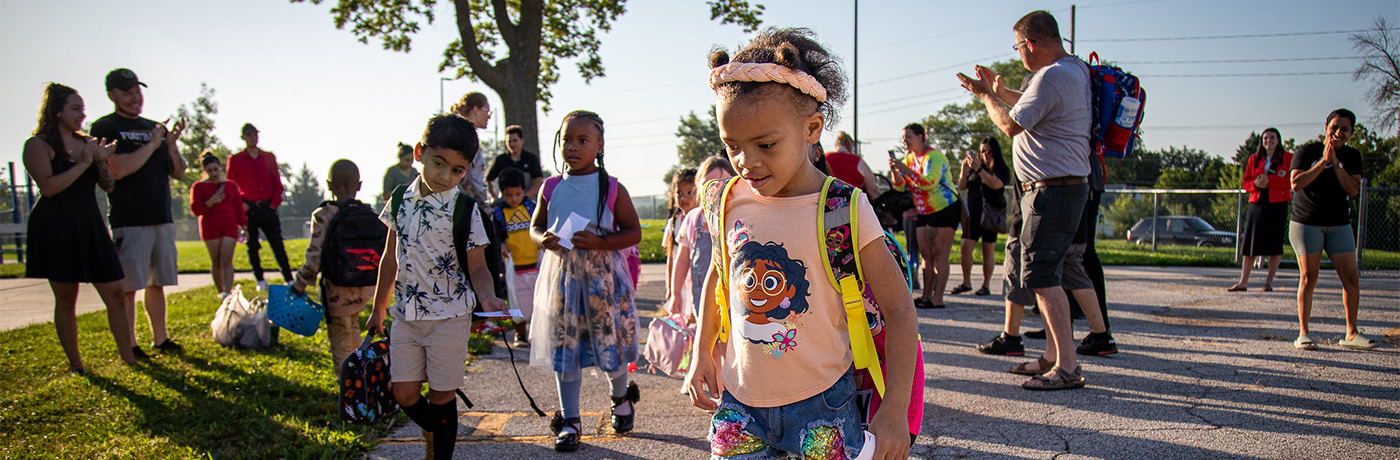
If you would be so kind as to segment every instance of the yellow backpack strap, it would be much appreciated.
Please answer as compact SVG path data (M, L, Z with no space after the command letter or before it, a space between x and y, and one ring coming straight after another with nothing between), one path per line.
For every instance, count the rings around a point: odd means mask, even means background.
M712 263L718 270L719 276L714 294L720 319L719 341L727 342L731 326L729 306L728 283L729 252L726 246L727 232L725 226L725 210L731 189L737 181L732 177L705 182L702 188L702 201L705 217L709 226L712 242Z
M858 248L857 208L853 205L861 192L857 189L828 176L819 198L822 211L818 216L819 242L824 258L824 268L830 282L840 291L848 329L855 368L866 369L881 397L884 393L884 384L880 358L876 349L866 316L863 281ZM832 248L828 245L834 240L842 243L841 247Z

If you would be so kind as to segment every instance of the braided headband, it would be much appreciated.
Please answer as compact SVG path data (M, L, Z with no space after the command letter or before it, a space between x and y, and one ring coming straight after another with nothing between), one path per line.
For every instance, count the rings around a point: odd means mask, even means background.
M730 82L774 82L787 84L810 96L814 97L818 102L826 102L827 91L815 78L808 74L788 67L773 63L733 62L713 68L710 74L710 85L712 89L717 89L719 85Z

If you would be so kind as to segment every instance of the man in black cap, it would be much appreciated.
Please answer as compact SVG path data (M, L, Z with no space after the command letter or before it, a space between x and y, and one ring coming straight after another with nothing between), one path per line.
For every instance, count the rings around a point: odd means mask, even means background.
M277 161L272 152L262 150L258 147L259 131L249 122L242 127L242 137L246 145L245 149L228 159L227 178L237 184L246 208L248 235L246 245L250 264L259 290L266 290L267 283L264 278L259 256L260 245L258 241L260 230L267 240L283 276L284 282L289 282L293 279L282 239L280 219L276 211L282 202L284 189Z
M89 134L98 138L115 139L118 143L108 165L117 180L109 196L109 220L125 276L122 282L128 319L131 325L132 349L138 359L149 359L136 343L135 324L135 292L144 289L144 303L151 330L153 348L177 352L183 348L168 337L166 325L166 301L163 287L177 285L177 257L171 208L170 179L183 179L187 167L176 143L185 126L184 121L178 121L168 133L164 124L141 117L144 101L141 87L146 87L130 69L120 68L107 73L105 82L108 96L115 106L114 112L95 121Z

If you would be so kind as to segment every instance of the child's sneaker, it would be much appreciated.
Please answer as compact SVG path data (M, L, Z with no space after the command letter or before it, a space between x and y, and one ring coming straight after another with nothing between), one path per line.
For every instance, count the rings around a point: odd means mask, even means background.
M976 346L977 351L984 354L989 354L1013 356L1021 356L1025 354L1024 347L1020 336L1009 336L1004 332L985 344L980 344Z
M1096 356L1100 356L1118 353L1115 341L1109 332L1100 333L1094 333L1090 332L1081 342L1076 351L1079 355Z

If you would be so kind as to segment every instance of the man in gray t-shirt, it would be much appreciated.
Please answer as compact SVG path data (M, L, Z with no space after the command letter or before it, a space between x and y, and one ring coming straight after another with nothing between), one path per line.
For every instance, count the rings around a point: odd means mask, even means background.
M1013 138L1014 171L1013 192L1020 193L1019 206L1013 211L1022 223L1019 234L1007 240L1008 259L1012 258L1013 248L1020 248L1020 273L1007 273L1013 288L1032 289L1045 317L1048 331L1046 354L1038 360L1018 366L1011 372L1036 376L1021 386L1031 390L1056 390L1082 387L1085 382L1075 356L1067 295L1061 288L1062 268L1090 193L1086 177L1091 173L1089 142L1092 115L1088 68L1084 63L1064 50L1056 19L1046 11L1035 11L1021 18L1014 26L1014 47L1026 68L1034 73L1024 93L1006 88L997 74L983 66L976 67L976 79L959 73L960 84L982 100L996 126Z

